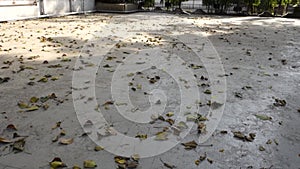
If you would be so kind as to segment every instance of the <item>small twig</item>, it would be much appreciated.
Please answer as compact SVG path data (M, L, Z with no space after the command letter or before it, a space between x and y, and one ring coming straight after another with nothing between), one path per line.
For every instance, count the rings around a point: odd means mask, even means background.
M162 162L164 166L170 169L172 169L176 168L176 166L166 163L160 158L161 163Z

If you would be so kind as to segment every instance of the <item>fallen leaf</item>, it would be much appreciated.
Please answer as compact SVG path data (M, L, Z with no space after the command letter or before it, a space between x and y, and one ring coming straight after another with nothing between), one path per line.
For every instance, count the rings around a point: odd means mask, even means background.
M243 98L242 93L236 92L234 93L235 97L243 99L241 98Z
M137 161L140 159L140 155L138 154L134 154L130 157L134 160Z
M136 138L140 138L138 139L143 140L147 139L147 134L139 134L134 137Z
M60 139L59 143L63 145L68 145L73 143L74 139L73 138L69 138L67 139L64 138Z
M91 120L87 120L84 125L84 127L88 127L93 125L93 122Z
M11 130L12 130L16 131L17 129L15 125L14 124L10 124L8 125L7 125L6 129Z
M181 144L186 147L184 148L187 150L195 149L198 145L194 140L189 142L183 143Z
M221 103L216 102L212 102L211 105L212 110L213 109L217 109L221 107L223 104Z
M176 126L181 129L187 129L188 127L186 123L182 121L180 121Z
M128 161L126 165L127 168L125 169L134 169L138 167L139 163L136 161Z
M222 134L227 134L229 132L225 130L223 130L219 132Z
M70 62L72 60L69 58L63 58L62 57L61 62Z
M57 142L60 137L58 134L57 136L55 136L52 140L52 142Z
M239 139L244 140L245 139L245 135L239 131L236 131L232 133L235 135L233 136Z
M126 164L127 163L127 159L128 160L130 159L125 157L120 156L116 156L114 157L115 163L120 164Z
M0 137L0 143L11 143L12 141L2 137Z
M77 165L75 165L71 168L74 169L80 169L82 168Z
M197 119L197 116L195 115L190 114L186 116L186 120L189 121L193 121L194 123Z
M176 166L165 162L164 161L163 162L161 158L160 160L163 164L164 166L170 169L172 169L176 168Z
M97 165L95 161L91 160L85 160L83 165L84 165L85 168L93 168L97 167Z
M24 150L25 142L25 138L24 138L22 139L21 139L17 141L14 142L12 148L13 146L13 150L22 151Z
M155 139L155 140L160 141L168 140L167 136L169 135L165 132L160 132L156 134Z
M24 109L29 107L29 105L23 102L19 102L18 104L19 108Z
M137 87L137 89L141 90L142 89L142 85L140 84L138 84Z
M47 96L43 97L40 97L40 101L43 103L44 103L49 100L49 97Z
M272 144L272 140L270 139L265 143L268 144Z
M255 116L260 119L263 120L272 120L272 117L262 114L256 114Z
M2 77L4 78L0 77L0 84L7 82L10 80L10 77Z
M174 116L174 112L169 112L165 115L168 117L170 117Z
M62 129L60 132L60 136L62 136L66 135L66 131Z
M103 105L104 106L109 105L113 105L114 103L114 101L108 100L110 101L106 101Z
M203 134L206 133L206 124L204 123L198 123L197 129L199 134Z
M275 103L272 104L275 106L282 106L282 107L286 105L286 101L284 100L282 100L275 98Z
M134 76L134 73L129 73L128 72L127 77L131 77Z
M48 78L46 77L42 77L37 81L39 82L43 82L44 83L48 82Z
M255 139L256 135L255 133L249 133L249 136L246 137L246 140L251 142Z
M256 134L254 133L250 133L249 136L244 135L244 134L239 131L234 131L236 132L233 132L235 138L237 138L244 141L249 141L250 142L254 141L254 140L256 136Z
M57 65L52 65L46 66L49 68L61 68L63 66L59 64L55 64Z
M52 127L52 131L53 130L57 128L60 128L62 122L60 121L56 122L56 124Z
M211 90L208 89L203 92L206 94L212 94Z
M172 125L176 122L172 119L167 119L164 121L168 122L171 126Z
M195 160L195 165L199 166L198 165L200 164L200 160Z
M259 151L265 151L265 148L263 146L259 146Z
M43 104L42 107L45 111L46 110L49 108L49 105L47 104Z
M200 162L204 161L207 157L207 154L205 152L203 156L202 154L199 158Z
M59 80L59 77L58 76L54 76L50 78L52 79L50 80L54 81Z
M213 160L209 158L207 158L207 160L211 165L213 162Z
M35 97L31 97L30 100L31 103L35 103L38 102L39 98Z
M94 149L96 151L100 151L105 149L101 146L95 146Z
M26 112L38 110L40 108L37 106L32 106L28 108L27 107Z
M50 163L51 168L57 169L55 168L68 167L62 162L61 158L57 157L55 157Z

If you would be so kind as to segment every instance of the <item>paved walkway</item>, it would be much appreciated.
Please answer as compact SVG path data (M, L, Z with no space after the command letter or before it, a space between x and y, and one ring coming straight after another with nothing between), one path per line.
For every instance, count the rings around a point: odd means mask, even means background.
M75 164L82 167L85 160L94 160L101 169L115 168L124 165L148 169L173 168L296 168L300 165L299 160L300 136L298 123L300 107L300 98L298 92L300 88L299 34L300 21L281 18L184 16L148 13L136 13L127 15L97 14L70 16L47 19L1 23L0 45L1 77L0 104L1 110L0 127L2 131L0 135L0 168L49 168L49 162L58 156L71 169ZM116 156L133 156L130 160ZM17 137L13 138L13 133L18 133Z

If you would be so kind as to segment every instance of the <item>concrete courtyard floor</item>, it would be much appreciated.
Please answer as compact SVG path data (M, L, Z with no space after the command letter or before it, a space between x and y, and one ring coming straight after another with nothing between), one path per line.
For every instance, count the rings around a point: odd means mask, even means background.
M300 19L245 17L208 16L196 15L173 15L158 13L110 14L95 14L77 15L0 23L0 169L38 169L51 168L49 163L58 156L69 169L76 165L82 168L85 160L95 160L98 169L129 168L153 169L176 168L180 169L213 168L270 168L295 169L300 167L300 36ZM132 159L119 157L133 155Z

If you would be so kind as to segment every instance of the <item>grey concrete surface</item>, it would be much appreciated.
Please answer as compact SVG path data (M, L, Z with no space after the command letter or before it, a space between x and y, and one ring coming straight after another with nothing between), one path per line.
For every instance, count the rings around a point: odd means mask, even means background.
M128 120L122 112L129 115L136 112L127 108L122 109L122 104L112 93L114 84L113 77L118 75L118 68L125 76L120 77L131 82L132 86L116 85L125 91L119 95L126 94L131 103L125 103L138 108L140 113L154 106L157 100L161 100L161 106L165 105L165 109L154 109L158 113L167 119L166 112L174 112L175 116L182 111L181 105L195 96L183 97L181 87L198 92L200 97L195 105L184 105L184 114L191 109L191 114L195 111L204 116L210 117L211 108L206 104L215 98L215 93L226 92L226 100L219 110L224 108L223 115L209 139L192 150L187 150L180 144L159 155L140 159L137 168L144 169L160 169L167 168L166 163L179 169L214 168L273 168L292 169L300 167L300 145L299 120L300 98L299 93L300 85L300 21L296 19L245 17L188 16L147 13L136 13L127 15L105 14L96 14L73 16L39 20L11 22L1 24L0 57L1 64L0 78L9 77L8 81L0 84L0 137L11 139L14 132L27 137L23 152L13 151L11 144L0 143L0 168L6 169L17 168L27 169L38 168L50 168L49 162L55 157L60 157L69 168L78 165L82 167L84 160L94 160L100 169L109 169L118 168L113 158L118 154L113 154L112 149L104 146L104 150L96 152L94 148L98 142L93 142L93 136L84 136L86 129L80 124L74 104L81 103L82 108L90 110L90 106L102 114L105 119L116 131L132 138L139 134L147 134L149 139L165 127L172 128L169 123L158 120L152 124ZM35 111L27 112L17 106L20 101L28 102L31 97L43 97L55 92L57 99L49 99L46 103L37 102L38 106L48 103L49 107L46 111L41 107ZM226 85L219 89L214 86L220 82L209 75L209 67L214 67L206 63L206 59L213 61L217 59L221 61L224 73L215 70L217 77L226 78ZM181 143L196 140L206 133L198 134L197 127L189 122L185 122L192 126L187 136L179 139ZM81 78L82 88L74 80L74 71L92 70L97 67L97 74L87 74ZM60 138L73 138L74 142L68 145L62 145L52 141L62 130L67 134ZM233 131L239 131L246 135L253 132L256 136L252 142L235 138ZM164 70L159 63L176 65L179 57L182 64ZM47 74L58 78L54 81L49 77L46 83L36 81ZM286 100L286 105L282 106L274 105L275 99ZM155 57L154 61L161 60L156 67L149 67L148 63ZM147 77L160 76L156 83L149 83ZM261 120L256 114L270 116L271 120ZM207 158L198 165L194 162L206 154ZM16 125L17 131L7 130L9 124ZM187 77L181 79L171 76L171 72L175 72L180 76ZM92 91L93 84L95 97L89 97L94 94L79 91ZM191 71L194 77L186 76L185 70ZM114 104L102 105L109 100L115 100ZM150 41L148 38L157 39L161 38L159 43ZM110 146L121 147L115 144L119 140L113 140ZM53 127L59 120L61 129ZM49 66L58 64L62 67L49 68ZM208 89L212 91L211 95L203 93ZM87 80L92 76L96 76L95 81ZM135 74L138 66L142 73ZM21 65L25 66L25 70L19 71ZM113 139L115 132L109 131ZM147 147L150 151L158 147ZM186 43L180 43L179 36ZM199 66L191 69L191 64ZM42 36L51 39L41 40ZM28 86L29 80L35 83ZM204 47L211 43L210 49ZM98 105L89 104L96 101ZM132 70L133 75L126 73ZM155 94L155 90L163 93ZM175 138L170 136L169 141ZM213 55L215 51L219 55ZM78 66L79 61L82 65Z

